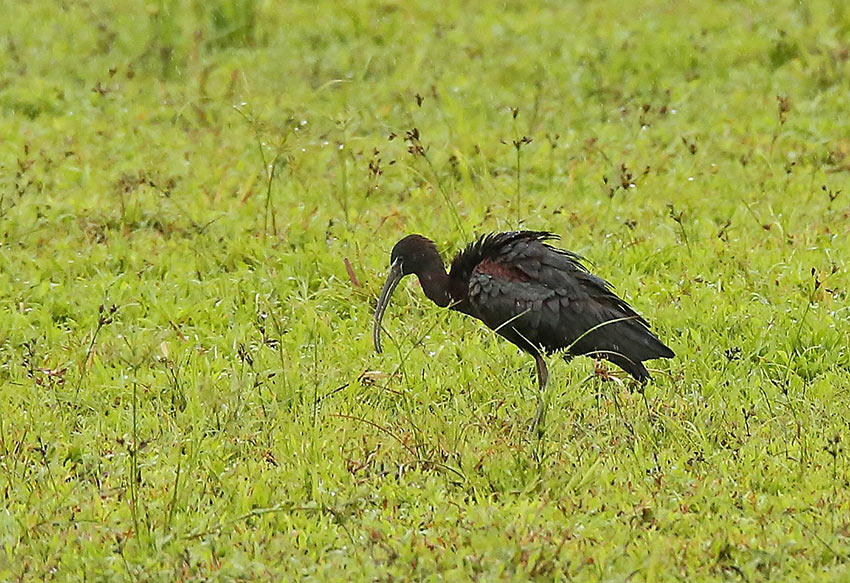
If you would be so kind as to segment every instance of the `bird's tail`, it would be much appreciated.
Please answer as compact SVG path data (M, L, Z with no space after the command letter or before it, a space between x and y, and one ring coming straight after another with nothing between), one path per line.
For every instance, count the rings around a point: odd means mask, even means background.
M648 329L643 323L632 321L625 321L614 324L616 335L607 338L603 348L597 348L592 355L608 360L623 369L639 382L645 384L651 377L642 361L658 358L673 358L675 353Z
M615 354L610 354L608 355L600 355L604 358L612 362L627 372L641 384L645 384L651 377L648 370L641 361L633 361L624 356Z

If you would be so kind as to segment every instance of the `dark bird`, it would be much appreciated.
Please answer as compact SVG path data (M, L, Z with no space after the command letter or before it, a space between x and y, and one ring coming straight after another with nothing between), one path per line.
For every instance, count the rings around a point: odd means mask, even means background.
M374 316L373 340L377 351L381 352L380 330L382 318L394 290L404 276L414 274L418 277L425 295L435 303L477 318L490 328L535 358L540 392L533 427L538 425L543 415L543 393L549 377L544 355L563 350L567 359L583 354L611 361L643 384L651 377L642 361L657 358L672 358L675 354L651 332L647 321L614 293L610 284L589 272L578 255L546 244L558 236L545 231L517 231L484 235L455 256L448 274L435 244L421 235L413 234L402 238L392 250L390 270L380 296Z

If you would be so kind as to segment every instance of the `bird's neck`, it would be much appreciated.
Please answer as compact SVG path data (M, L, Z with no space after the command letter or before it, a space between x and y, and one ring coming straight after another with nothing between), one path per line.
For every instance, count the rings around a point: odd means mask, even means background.
M449 278L442 264L439 269L431 269L422 273L417 274L421 285L426 296L437 305L441 307L446 307L450 304L451 298L449 292Z

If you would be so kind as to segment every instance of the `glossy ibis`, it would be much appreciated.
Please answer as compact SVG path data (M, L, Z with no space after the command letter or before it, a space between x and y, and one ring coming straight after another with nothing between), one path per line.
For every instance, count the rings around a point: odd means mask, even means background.
M563 350L567 359L581 354L610 360L643 384L651 377L642 361L657 358L671 358L675 354L650 331L648 323L614 292L608 282L590 273L577 254L546 244L558 236L545 231L517 231L484 235L455 256L448 274L434 242L415 233L402 238L392 250L390 270L378 301L374 317L373 338L377 352L382 351L380 335L381 320L395 288L404 276L414 274L418 277L425 295L435 303L477 318L490 328L535 358L539 385L538 406L532 427L540 424L543 414L543 391L547 383L548 373L544 355Z

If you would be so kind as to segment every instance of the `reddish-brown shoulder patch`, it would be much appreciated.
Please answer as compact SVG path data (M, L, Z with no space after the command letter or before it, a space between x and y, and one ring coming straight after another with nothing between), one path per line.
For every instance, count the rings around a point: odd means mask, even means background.
M474 273L486 274L501 279L509 281L528 281L530 278L523 272L514 266L507 264L497 262L490 259L485 259L478 263L473 272Z

